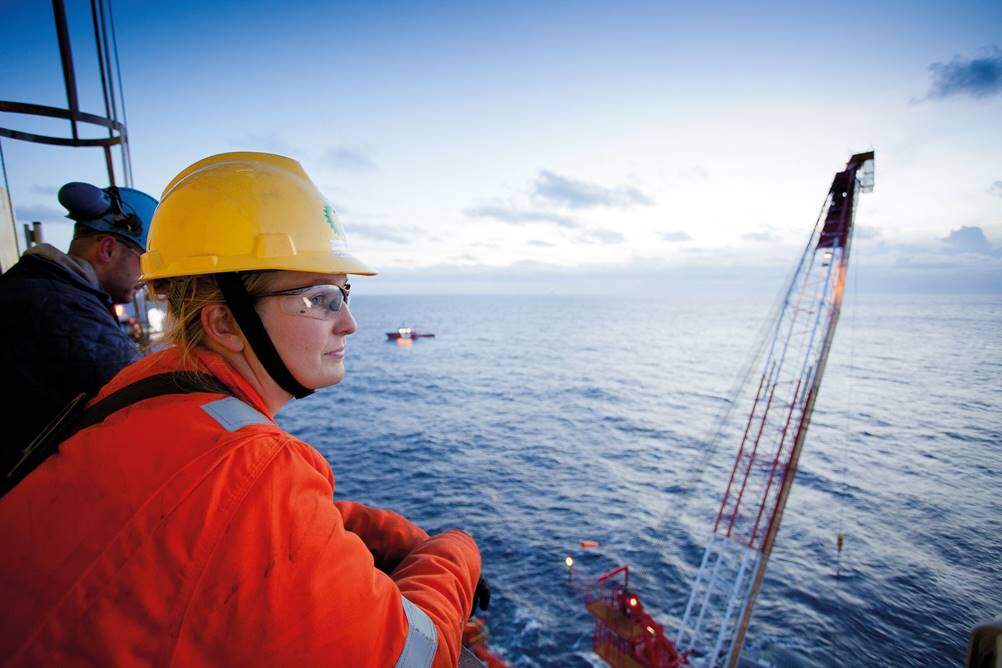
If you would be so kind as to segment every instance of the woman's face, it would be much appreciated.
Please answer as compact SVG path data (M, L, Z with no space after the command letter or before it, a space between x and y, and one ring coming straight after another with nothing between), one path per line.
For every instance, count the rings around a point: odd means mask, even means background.
M325 311L325 320L297 314L282 303L283 297L266 297L257 301L256 309L279 354L294 377L306 388L318 389L339 383L344 377L344 359L346 351L346 338L356 330L356 323L349 310L347 302L343 303L338 311ZM268 288L268 292L285 291L314 285L346 285L347 275L279 271Z

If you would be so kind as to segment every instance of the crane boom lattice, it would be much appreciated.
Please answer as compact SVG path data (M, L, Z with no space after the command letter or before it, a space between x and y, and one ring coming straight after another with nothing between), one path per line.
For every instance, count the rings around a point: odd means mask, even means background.
M792 483L839 316L847 270L857 194L872 191L874 153L852 155L844 171L836 173L818 219L785 294L784 302L772 327L761 374L723 498L676 637L677 649L691 653L693 662L709 666L735 666Z

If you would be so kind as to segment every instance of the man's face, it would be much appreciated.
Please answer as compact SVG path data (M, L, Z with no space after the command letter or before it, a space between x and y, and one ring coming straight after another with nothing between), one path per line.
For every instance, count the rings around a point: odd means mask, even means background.
M132 243L114 237L115 247L101 286L109 293L115 303L129 303L137 290L141 286L140 280L140 260L141 250Z

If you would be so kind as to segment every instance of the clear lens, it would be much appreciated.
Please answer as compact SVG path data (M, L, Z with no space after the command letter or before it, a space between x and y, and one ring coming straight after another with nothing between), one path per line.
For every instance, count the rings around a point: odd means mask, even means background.
M347 300L347 290L335 285L312 286L294 294L277 295L283 312L293 315L299 315L322 320L331 318Z

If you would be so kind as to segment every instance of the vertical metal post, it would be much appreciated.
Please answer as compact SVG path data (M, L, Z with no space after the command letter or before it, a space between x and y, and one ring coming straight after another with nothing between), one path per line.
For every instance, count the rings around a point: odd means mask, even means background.
M97 6L100 25L101 38L104 48L104 60L101 64L102 68L102 80L106 69L108 82L107 91L110 102L110 119L118 121L118 104L115 89L111 58L112 51L109 40L104 0L97 0ZM132 183L130 161L128 157L127 132L124 128L121 132L122 136L121 150L122 168L126 185L131 187ZM108 5L110 11L110 1Z
M109 95L108 78L106 75L106 53L103 47L98 16L98 11L96 0L90 0L90 4L97 55L105 113L106 117L115 121L112 111ZM113 130L108 128L109 137L113 136Z
M108 1L108 21L111 31L111 42L114 54L115 73L117 74L118 88L122 114L122 127L120 131L121 141L120 148L123 165L123 178L126 186L133 187L133 178L128 130L127 114L124 89L121 73L120 60L117 47L117 39L112 2ZM111 88L115 89L115 77L111 77ZM111 55L109 52L109 73L110 71L110 59Z
M61 61L70 117L73 140L78 140L77 118L79 111L79 105L77 93L71 47L67 24L65 8L63 0L52 0L56 31L59 44Z
M99 10L99 18L101 29L101 38L104 48L104 60L100 65L107 70L107 79L111 85L108 88L108 94L110 98L110 117L117 122L117 104L111 69L111 52L108 39L108 32L106 24L104 4L103 0L97 0L97 6ZM102 79L105 77L102 72Z
M114 168L112 154L110 146L104 146L103 149L110 186L116 186Z

